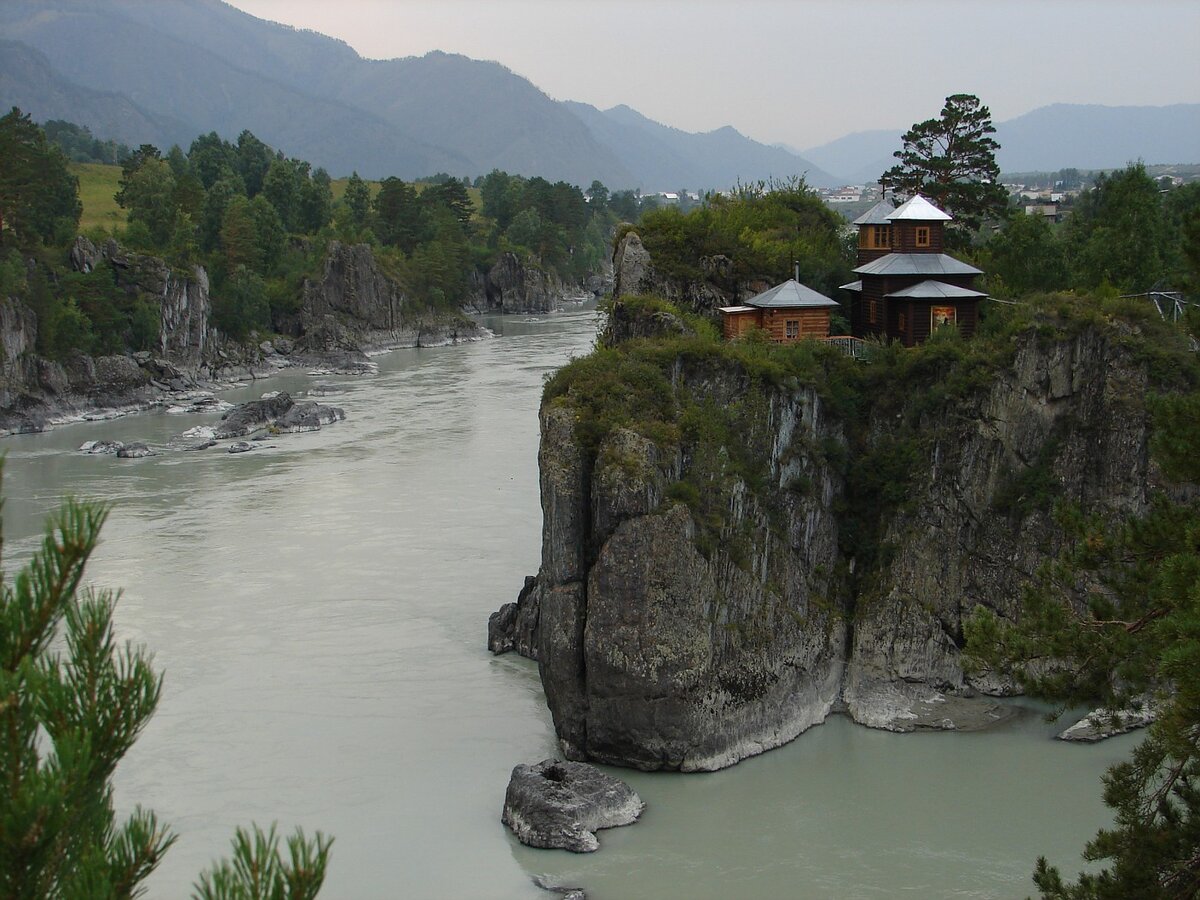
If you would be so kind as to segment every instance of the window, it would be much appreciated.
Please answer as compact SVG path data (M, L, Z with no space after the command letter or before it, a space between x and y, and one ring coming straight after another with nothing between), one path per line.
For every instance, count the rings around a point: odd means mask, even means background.
M786 337L793 340L799 336L799 320L786 320L785 329Z
M935 330L940 327L947 325L954 325L956 322L956 308L952 306L936 306L931 308L931 329Z
M886 248L890 247L890 226L874 226L874 242L873 246L876 248Z
M929 247L931 242L930 239L930 231L929 227L917 227L915 230L915 243L917 247Z
M898 314L898 331L902 333L907 332L907 322L905 313L902 312Z
M867 308L868 322L874 325L877 321L877 301L873 299L868 300Z

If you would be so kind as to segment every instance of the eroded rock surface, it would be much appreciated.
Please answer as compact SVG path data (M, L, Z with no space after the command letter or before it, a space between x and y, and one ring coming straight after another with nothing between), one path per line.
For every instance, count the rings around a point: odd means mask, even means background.
M502 820L516 835L521 842L533 847L566 849L575 852L593 852L600 846L595 831L635 823L645 805L627 784L584 763L545 760L535 765L519 765L514 768L505 796Z

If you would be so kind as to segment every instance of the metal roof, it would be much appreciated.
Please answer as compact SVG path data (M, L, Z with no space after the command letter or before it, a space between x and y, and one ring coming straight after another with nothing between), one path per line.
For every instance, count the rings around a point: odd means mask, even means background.
M852 225L884 225L888 224L888 216L895 211L895 207L888 200L883 199L853 221Z
M903 220L916 221L950 221L953 217L940 209L919 193L886 217L892 222Z
M724 313L728 314L757 311L754 307L739 305L740 306L719 307L718 311Z
M862 284L861 280L859 280L839 286L839 289L850 290L848 291L861 292L862 290Z
M936 276L955 275L982 275L982 271L945 254L919 253L891 253L853 270L856 274L901 276L920 275Z
M933 280L926 280L919 283L885 295L890 298L939 299L945 299L949 300L979 298L989 296L984 293L970 289L956 286Z
M794 278L789 280L745 301L746 305L758 308L819 308L840 306L837 302L826 296L799 283Z

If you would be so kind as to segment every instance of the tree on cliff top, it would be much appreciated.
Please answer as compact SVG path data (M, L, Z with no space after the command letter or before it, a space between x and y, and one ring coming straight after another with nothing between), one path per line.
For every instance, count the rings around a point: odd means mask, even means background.
M903 148L893 154L900 162L880 176L881 185L907 195L921 193L952 215L961 228L974 231L985 218L1002 216L1007 202L1006 192L998 183L999 169L994 157L999 145L990 135L995 133L989 109L973 95L958 94L947 97L939 117L914 124L902 138Z
M11 583L0 584L0 897L25 900L53 897L116 900L141 896L144 883L176 838L152 813L139 808L121 823L113 811L113 771L148 722L159 700L161 682L143 649L118 645L111 626L116 594L81 589L84 569L97 543L106 512L94 506L69 502L52 522L39 551ZM315 897L323 881L331 841L318 833L312 841L299 832L287 841L291 860L283 860L273 827L266 835L256 827L252 834L238 830L232 863L223 861L201 877L196 894L203 900L304 900Z
M78 224L82 209L78 196L78 180L67 170L67 161L62 152L48 141L44 132L25 114L15 107L0 120L0 247L10 242L10 235L20 244L63 242L69 240Z

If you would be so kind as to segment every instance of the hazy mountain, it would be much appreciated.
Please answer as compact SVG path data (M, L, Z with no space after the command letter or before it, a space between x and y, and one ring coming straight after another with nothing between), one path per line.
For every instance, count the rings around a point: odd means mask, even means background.
M86 126L95 134L132 146L147 142L162 146L189 141L194 135L193 129L182 121L148 112L123 95L92 90L66 81L54 70L45 56L34 49L13 41L0 40L0 108L5 112L15 105L39 122L60 119Z
M1001 145L996 158L1005 172L1052 171L1067 167L1090 169L1120 167L1139 159L1148 164L1200 163L1200 104L1181 104L1157 107L1055 104L1038 108L1021 116L997 124L996 138Z
M1021 116L996 123L997 159L1003 172L1052 171L1068 167L1084 169L1119 168L1139 158L1148 164L1200 163L1200 104L1113 107L1093 105L1056 104L1038 108ZM901 147L902 130L857 132L820 146L803 150L803 155L832 172L838 173L844 183L864 183L876 180L882 172L896 163L892 153Z
M610 139L651 139L659 145L668 148L676 158L689 165L697 174L694 181L668 181L650 186L659 189L671 189L682 186L727 189L738 180L749 181L771 177L784 178L794 175L805 175L810 185L831 186L840 183L837 179L809 161L779 147L769 146L746 137L728 126L706 133L690 133L655 122L626 105L619 105L601 113L609 122ZM583 104L574 104L573 108L580 108Z
M891 162L900 140L897 131L864 131L799 154L759 143L728 127L697 135L654 122L625 105L602 111L584 104L556 101L500 64L435 52L419 58L367 61L342 41L259 19L215 0L0 0L0 38L35 50L8 43L0 60L0 105L18 104L41 120L54 116L87 125L98 136L128 143L185 144L198 134L214 130L230 140L247 128L272 145L342 176L355 169L369 178L393 174L409 178L441 171L470 176L496 169L587 185L597 178L613 189L727 188L735 182L803 174L816 187L874 180ZM1200 106L1106 108L1058 105L1035 111L999 126L1004 169L1118 166L1137 156L1148 162L1195 162L1200 151Z
M881 173L896 163L893 152L901 147L902 130L872 130L853 133L823 145L800 151L804 156L823 168L839 175L839 184L867 184L877 181Z
M103 8L93 2L26 3L9 0L0 5L0 26L5 34L41 50L64 82L80 85L99 85L128 98L136 106L183 121L191 137L214 130L231 140L247 128L269 144L342 175L356 169L373 175L398 174L410 177L439 170L469 170L469 162L454 153L413 140L379 117L342 103L319 98L241 68L221 56L185 40L179 40L119 14L126 6ZM161 6L188 8L194 4L174 0ZM127 4L133 10L154 9L155 4ZM106 128L92 128L98 136L113 137ZM86 109L86 91L75 100Z

